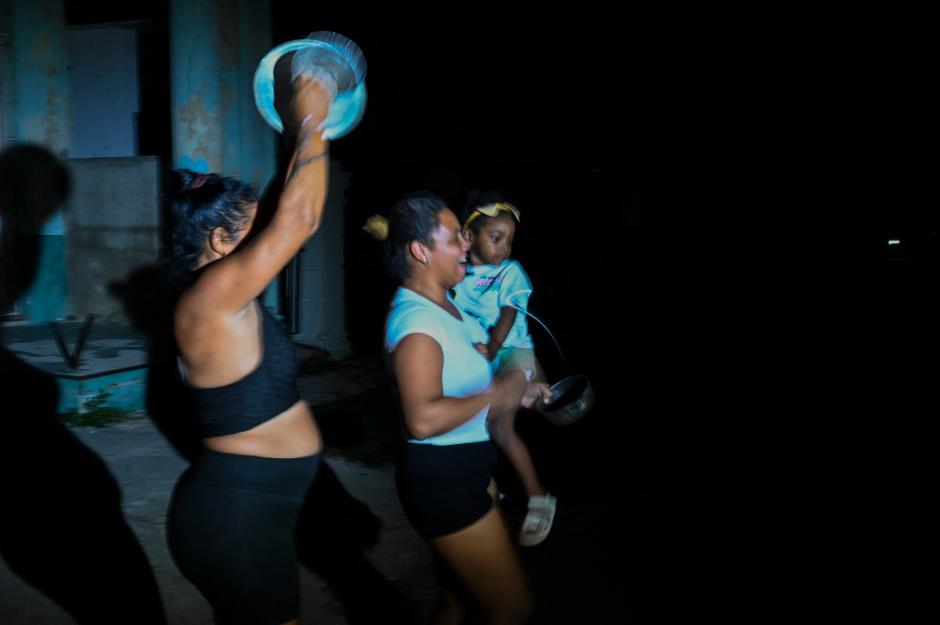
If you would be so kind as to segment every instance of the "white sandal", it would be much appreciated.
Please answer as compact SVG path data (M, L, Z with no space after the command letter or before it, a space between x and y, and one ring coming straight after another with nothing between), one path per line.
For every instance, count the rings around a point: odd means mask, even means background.
M523 546L535 546L544 541L551 529L556 509L556 498L547 493L543 495L530 497L528 503L528 511L519 534L519 543Z

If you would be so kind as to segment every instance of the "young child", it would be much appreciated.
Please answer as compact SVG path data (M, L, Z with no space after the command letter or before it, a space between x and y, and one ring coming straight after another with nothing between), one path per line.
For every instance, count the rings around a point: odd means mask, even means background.
M466 277L456 288L455 302L467 314L476 318L489 333L488 344L477 344L477 349L492 361L495 374L518 369L531 381L537 378L543 379L535 358L533 341L529 334L525 312L532 289L531 282L520 264L510 258L515 231L520 219L519 211L493 193L488 193L469 203L463 225L463 235L470 244ZM490 414L489 428L492 439L503 450L519 476L528 496L528 511L519 534L519 543L524 546L533 546L543 542L551 529L556 507L556 498L546 492L539 480L527 448L514 429L515 410L509 414Z

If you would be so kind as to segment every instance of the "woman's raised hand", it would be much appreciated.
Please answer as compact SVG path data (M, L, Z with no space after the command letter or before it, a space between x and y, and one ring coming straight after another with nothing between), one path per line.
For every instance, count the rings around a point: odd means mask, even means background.
M293 81L293 95L291 103L292 114L297 128L311 128L318 129L325 118L334 93L334 89L308 74L302 74Z

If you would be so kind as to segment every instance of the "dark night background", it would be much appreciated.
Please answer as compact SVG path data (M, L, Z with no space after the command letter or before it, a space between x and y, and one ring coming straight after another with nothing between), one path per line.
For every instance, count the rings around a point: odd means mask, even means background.
M909 606L903 595L916 592L911 568L920 553L917 507L926 470L924 425L933 404L920 404L917 383L927 378L930 347L937 219L916 192L927 166L903 142L919 140L923 90L917 78L924 45L916 33L900 38L893 23L851 16L685 13L651 18L582 4L523 13L471 4L438 5L434 10L375 14L368 7L274 1L273 42L299 38L314 30L335 30L357 41L368 57L369 108L357 131L333 145L334 164L353 174L346 198L348 331L358 353L378 352L385 307L394 286L381 271L380 247L360 230L367 216L386 211L403 192L429 187L457 207L470 187L497 188L524 213L514 252L534 281L531 309L554 330L568 360L562 363L544 332L531 330L550 378L581 371L592 378L598 397L593 417L561 433L521 423L543 445L549 476L566 493L609 499L610 511L592 531L607 540L595 566L617 565L608 587L627 612L693 615L732 596L756 610L753 622L768 622L764 614L783 614L789 622L828 622L844 615L895 616ZM142 89L141 148L168 158L170 131L165 7L160 2L99 12L95 3L68 2L70 24L149 17L141 39ZM675 589L657 583L689 560L711 562L683 570L689 583ZM647 535L675 532L674 549L654 554L645 545ZM656 528L636 521L640 507L660 509L663 520ZM772 596L784 605L768 605L764 586L792 589ZM883 247L889 236L904 239L901 253ZM716 586L725 578L741 585L737 592ZM549 566L575 577L580 574L557 561Z

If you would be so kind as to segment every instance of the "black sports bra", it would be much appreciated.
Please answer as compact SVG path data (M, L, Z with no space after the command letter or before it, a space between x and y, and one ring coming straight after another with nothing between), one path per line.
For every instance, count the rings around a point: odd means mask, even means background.
M251 429L277 416L295 404L300 398L296 383L296 359L295 348L283 326L258 302L262 318L261 327L261 341L262 357L257 367L243 378L223 386L207 388L195 387L187 382L200 432L203 438L233 434ZM180 359L180 374L185 383L187 378L183 364Z

